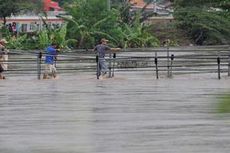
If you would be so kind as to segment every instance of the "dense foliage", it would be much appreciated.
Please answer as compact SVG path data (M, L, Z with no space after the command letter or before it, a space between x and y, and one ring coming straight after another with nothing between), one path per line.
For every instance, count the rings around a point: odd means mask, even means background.
M34 5L33 1L29 0L0 0L0 18L3 18L4 22L5 25L6 21L6 17L8 17L12 15L12 14L16 14L23 10L28 10L33 9L35 5Z
M65 4L71 4L73 0L52 0L55 1L59 2L59 5L62 6Z
M230 42L230 11L229 13L230 0L189 0L191 1L183 0L175 0L174 4L175 10L174 16L176 20L177 24L178 27L186 31L189 36L193 39L195 43L199 45L208 44L226 44Z
M24 50L33 49L43 49L53 42L57 44L59 48L66 48L68 44L68 43L75 42L77 41L75 40L70 40L66 39L66 30L67 32L66 24L61 27L56 29L52 29L48 27L43 30L38 32L31 35L27 34L21 34L16 37L12 37L9 33L6 37L6 38L8 41L7 47L13 49L20 49Z
M151 34L150 35L148 27L142 22L146 19L146 15L143 10L135 12L129 12L130 6L127 0L115 0L111 1L111 8L109 9L108 0L69 0L64 3L62 2L66 8L67 13L72 17L62 16L68 23L67 27L66 25L58 29L52 29L47 26L41 31L35 32L31 34L23 34L21 33L15 37L8 33L8 34L4 32L4 37L6 37L9 42L8 47L18 49L42 49L46 46L52 42L58 43L60 47L64 48L68 46L72 48L92 48L99 42L102 37L104 37L110 40L110 46L131 47L148 47L157 46L159 43L158 39ZM33 4L34 0L8 0L7 2L4 0L0 0L1 3L3 3L7 11L4 11L7 13L2 13L1 19L9 16L12 14L16 14L23 10L27 10L31 8L37 8L32 11L42 11L40 3ZM41 0L37 1L41 3ZM66 2L71 2L66 4L65 6ZM45 20L43 20L45 25ZM46 17L44 14L44 18ZM31 3L24 3L29 2Z
M73 18L68 18L62 17L69 22L68 27L67 37L78 40L77 48L92 48L103 36L110 40L112 45L123 47L143 47L158 46L158 40L148 32L148 27L142 23L142 17L139 12L131 15L130 12L127 12L127 8L130 8L126 0L119 8L108 10L107 5L107 0L94 0L90 1L84 0L72 0L74 1L69 7L68 5L66 9Z

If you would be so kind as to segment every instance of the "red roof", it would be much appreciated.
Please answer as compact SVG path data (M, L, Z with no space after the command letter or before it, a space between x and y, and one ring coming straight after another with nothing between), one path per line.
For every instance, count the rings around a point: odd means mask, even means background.
M130 4L132 4L134 8L141 8L145 7L146 3L144 0L129 0ZM145 8L154 8L155 7L152 3L150 4Z
M44 6L44 11L49 11L53 9L56 11L59 11L63 9L60 7L58 2L55 2L51 0L43 0Z

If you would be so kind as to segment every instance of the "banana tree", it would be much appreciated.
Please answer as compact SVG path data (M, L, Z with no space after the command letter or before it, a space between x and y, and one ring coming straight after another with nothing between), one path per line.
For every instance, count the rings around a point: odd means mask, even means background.
M124 24L123 32L122 30L123 40L122 39L124 48L131 47L135 47L133 48L140 47L155 47L159 45L159 40L155 37L147 32L145 27L142 25L135 26L131 27L127 24Z
M47 15L48 14L44 13L44 17L41 17L41 19L42 19L44 26L46 28L39 32L39 46L40 48L44 48L45 47L53 42L57 44L58 44L59 48L66 48L69 41L70 42L77 42L77 40L72 40L74 39L68 40L66 40L67 28L67 24L65 24L58 28L57 27L53 27L49 26L46 22Z
M116 41L112 36L107 33L100 30L100 25L106 23L106 21L110 18L108 17L100 20L89 27L88 27L85 25L78 22L77 19L63 16L62 18L70 23L71 26L70 27L69 32L70 30L73 36L74 34L76 38L77 37L79 41L78 46L78 48L86 47L90 47L94 46L95 42L95 37L97 36L102 37L106 37L113 41Z

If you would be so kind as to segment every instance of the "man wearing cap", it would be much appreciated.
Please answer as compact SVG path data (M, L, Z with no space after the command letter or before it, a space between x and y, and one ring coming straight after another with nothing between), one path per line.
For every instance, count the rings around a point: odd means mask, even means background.
M94 52L95 50L98 56L99 64L99 74L97 75L101 76L99 75L105 76L108 71L108 69L105 58L106 51L116 51L121 49L119 48L110 48L107 44L108 40L104 38L102 38L101 41L101 43L95 46L97 47L94 48Z
M10 52L6 49L5 45L8 43L5 39L1 39L0 42L0 79L5 79L5 75L4 77L2 73L8 69L8 63L7 65L8 57L8 52Z

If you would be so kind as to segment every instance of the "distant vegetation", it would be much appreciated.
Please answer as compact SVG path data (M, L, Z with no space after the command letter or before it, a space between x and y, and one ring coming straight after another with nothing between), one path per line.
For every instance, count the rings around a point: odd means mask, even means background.
M72 39L76 39L78 41L77 46L73 47L82 48L91 48L103 37L109 39L112 44L116 46L125 47L151 47L158 46L159 42L157 38L152 34L148 30L148 26L143 23L143 19L141 15L142 11L131 14L129 11L131 5L126 2L122 3L119 7L108 10L106 1L96 0L92 1L78 0L72 0L74 1L71 5L66 7L66 11L73 17L71 18L63 18L68 21L67 33L67 37Z
M110 45L114 46L125 47L154 47L159 45L159 41L154 35L149 32L149 27L142 22L145 20L142 15L143 10L133 13L129 13L130 5L127 1L117 3L113 2L110 10L108 9L107 0L94 0L90 1L82 0L71 0L72 3L67 3L63 6L68 14L72 16L71 18L69 17L62 16L63 19L67 21L67 26L62 27L59 29L51 29L47 27L42 31L35 33L31 36L26 34L20 35L11 39L11 35L5 31L4 35L9 41L8 47L16 49L41 49L50 43L51 41L59 43L60 47L83 48L93 48L99 41L103 37L104 37L110 40ZM62 33L62 36L59 34Z
M174 16L176 20L177 27L184 30L185 33L198 45L202 45L225 44L229 44L230 40L230 9L230 0L194 0L175 0L174 3L174 7L175 11Z
M130 12L130 5L127 0L111 0L111 9L108 10L107 0L58 0L72 18L65 17L61 17L69 23L58 29L51 29L46 27L43 31L31 34L21 34L15 38L11 39L11 35L5 31L3 25L2 32L9 41L8 47L19 49L41 49L47 45L52 41L59 43L61 47L82 48L92 48L103 37L109 39L112 46L129 47L152 47L159 46L162 39L169 38L171 43L170 45L177 45L180 40L187 40L184 38L188 38L198 45L205 45L226 44L230 44L230 14L229 10L230 6L230 0L189 0L176 0L172 1L175 9L174 13L175 21L171 24L165 26L161 26L159 30L154 26L150 26L143 23L148 17L155 14L153 13L146 16L145 9L135 12ZM4 19L12 14L16 14L20 11L25 10L32 10L38 12L42 12L41 3L32 3L36 0L7 0L9 1L0 0L0 17ZM153 2L147 0L144 2Z

